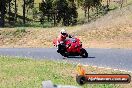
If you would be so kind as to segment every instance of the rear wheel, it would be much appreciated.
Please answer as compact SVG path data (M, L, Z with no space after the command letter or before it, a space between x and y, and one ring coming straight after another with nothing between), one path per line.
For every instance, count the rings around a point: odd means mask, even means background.
M83 58L87 58L88 56L88 55L87 51L83 48L81 50L81 54L80 54Z
M69 55L69 53L65 52L64 57L68 57Z

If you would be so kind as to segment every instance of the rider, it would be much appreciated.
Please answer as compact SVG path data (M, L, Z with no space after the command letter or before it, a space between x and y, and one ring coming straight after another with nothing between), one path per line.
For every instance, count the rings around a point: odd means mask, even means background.
M65 29L62 29L60 32L60 33L57 39L57 46L58 46L61 44L65 46L65 42L64 44L66 38L68 37L71 38L73 37L67 33ZM59 46L58 48L59 51Z

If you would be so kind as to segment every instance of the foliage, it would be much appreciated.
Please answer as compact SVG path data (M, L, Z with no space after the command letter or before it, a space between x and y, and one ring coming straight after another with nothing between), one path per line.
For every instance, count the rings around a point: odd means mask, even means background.
M57 16L56 14L56 19L58 23L62 20L63 20L62 24L66 26L71 25L72 25L76 24L78 15L76 10L77 10L75 3L71 1L61 0L57 0L53 2L54 7L54 11L55 9Z
M0 26L3 27L4 27L5 21L4 23L5 19L4 21L5 17L5 13L7 12L7 6L8 0L0 0L0 14L1 12L0 16L1 15L0 19L1 17L0 22Z
M42 4L41 2L39 9L40 7L40 9L43 13L42 17L41 18L42 22L45 18L46 15L48 19L49 22L51 18L51 20L55 20L53 21L59 23L62 21L62 25L68 26L69 25L75 25L77 23L77 19L78 15L76 5L72 0L66 1L68 0L53 0L55 1L51 0L45 0L45 2L44 0Z
M39 9L42 13L42 15L40 19L40 20L42 24L45 20L47 16L48 21L50 21L50 19L54 18L52 17L53 11L52 0L47 0L43 1L41 4L40 2ZM46 17L45 18L45 16L46 16Z
M102 0L42 0L42 2L40 3L41 0L37 1L37 3L35 3L35 0L0 0L0 26L4 27L4 24L9 25L9 27L16 26L14 25L19 24L16 22L19 22L20 25L24 25L29 23L33 21L33 23L36 22L40 22L42 25L48 23L46 22L50 22L53 26L54 23L54 26L61 25L67 26L71 25L75 25L79 23L77 19L81 16L80 15L81 12L77 12L78 9L82 9L84 12L84 17L80 19L84 22L81 23L86 22L87 18L88 20L89 21L98 18L97 16L102 15L103 13L103 15L107 13L110 7L110 5L109 1L111 0L106 0L104 5L102 2ZM39 8L37 7L34 6L39 6ZM18 3L21 2L22 4ZM131 3L130 1L129 3ZM79 17L78 15L79 13ZM93 15L93 19L92 17Z

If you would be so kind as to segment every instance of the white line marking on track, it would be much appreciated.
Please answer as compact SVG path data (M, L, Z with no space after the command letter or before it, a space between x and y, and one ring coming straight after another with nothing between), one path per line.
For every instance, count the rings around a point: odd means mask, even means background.
M82 65L85 66L91 66L96 68L105 69L117 71L127 72L132 73L132 71L129 71L121 69L116 69L108 67L102 67L98 66L86 65Z

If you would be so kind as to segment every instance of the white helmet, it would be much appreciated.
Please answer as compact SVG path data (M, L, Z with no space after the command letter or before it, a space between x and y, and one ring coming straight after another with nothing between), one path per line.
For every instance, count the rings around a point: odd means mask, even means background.
M67 33L65 29L63 29L60 31L62 35L66 35Z

